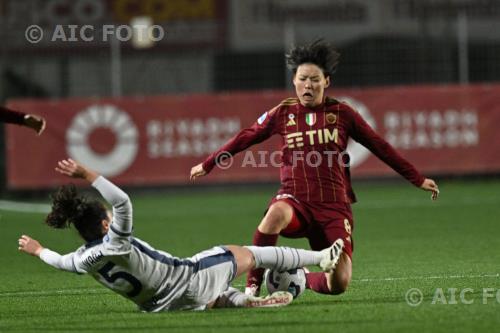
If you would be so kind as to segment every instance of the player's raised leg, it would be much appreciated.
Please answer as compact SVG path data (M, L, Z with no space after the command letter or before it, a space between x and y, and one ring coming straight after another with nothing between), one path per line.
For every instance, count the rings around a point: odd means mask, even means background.
M256 268L266 268L279 271L285 271L296 268L315 265L321 267L324 272L332 272L338 263L344 246L343 239L338 239L328 248L321 251L316 251L284 247L266 247L248 246L242 247L233 245L225 247L232 253L235 258L237 268L236 277Z
M236 264L236 277L240 276L256 268L267 268L275 270L283 271L304 266L319 265L325 272L334 270L339 261L343 246L343 240L339 239L330 247L321 251L314 251L284 247L263 247L249 246L243 247L231 245L225 247L233 254ZM234 288L229 288L210 306L215 307L275 307L288 305L293 300L293 296L288 292L276 292L265 297L259 297L245 294Z

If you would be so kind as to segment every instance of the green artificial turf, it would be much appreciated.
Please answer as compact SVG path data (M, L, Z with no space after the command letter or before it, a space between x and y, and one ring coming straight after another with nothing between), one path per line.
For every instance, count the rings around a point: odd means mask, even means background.
M440 200L431 203L429 195L402 182L387 184L356 184L359 204L354 205L355 220L354 235L355 246L352 282L347 292L340 296L321 295L307 291L288 307L273 309L225 309L200 312L178 312L154 314L138 313L134 304L101 286L91 278L58 271L46 265L36 258L17 252L17 238L24 233L38 239L46 246L61 253L72 251L81 244L74 230L52 230L42 224L44 214L0 210L0 332L81 331L108 332L112 331L229 332L485 332L497 331L500 324L500 181L442 182ZM131 194L134 207L134 234L155 247L178 256L187 256L219 244L248 244L267 204L275 189L271 188L193 191L179 194ZM424 297L420 306L409 306L404 297L411 288L418 288ZM297 247L307 247L307 241L280 239L279 244ZM235 280L236 286L243 290L244 279Z

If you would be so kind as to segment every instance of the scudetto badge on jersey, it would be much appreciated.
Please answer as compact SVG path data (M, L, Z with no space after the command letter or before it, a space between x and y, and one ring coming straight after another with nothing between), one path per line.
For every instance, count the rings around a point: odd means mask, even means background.
M268 112L266 112L260 116L257 121L257 122L260 126L265 120L267 118Z
M307 125L312 126L316 123L316 114L314 113L308 113L307 115L306 113L305 120Z

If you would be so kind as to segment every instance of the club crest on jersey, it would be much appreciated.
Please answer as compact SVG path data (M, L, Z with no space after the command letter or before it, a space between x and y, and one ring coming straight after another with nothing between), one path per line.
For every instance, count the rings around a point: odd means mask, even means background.
M257 121L258 124L260 125L264 122L267 117L268 112L266 112L260 116Z
M316 123L316 114L314 113L308 113L307 115L306 113L305 120L307 125L312 126Z
M288 121L286 126L295 126L296 124L295 119L294 121L295 116L294 114L290 114L288 115L289 121Z
M326 122L329 124L335 124L335 123L337 119L336 115L332 113L328 113L327 115L326 113Z

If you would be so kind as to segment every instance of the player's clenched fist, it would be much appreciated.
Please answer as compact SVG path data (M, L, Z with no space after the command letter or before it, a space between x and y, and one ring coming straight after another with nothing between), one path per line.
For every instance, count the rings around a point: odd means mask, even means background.
M206 171L203 168L202 163L201 163L197 165L193 167L192 167L190 175L190 180L193 180L197 178L198 177L206 175Z

